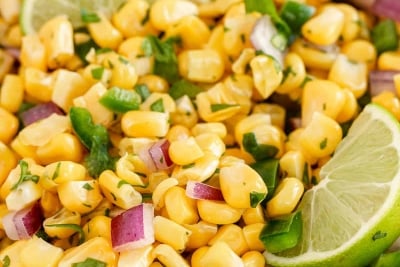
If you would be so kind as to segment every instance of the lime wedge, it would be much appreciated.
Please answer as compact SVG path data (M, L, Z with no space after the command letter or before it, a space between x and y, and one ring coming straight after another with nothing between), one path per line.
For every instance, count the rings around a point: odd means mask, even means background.
M302 211L303 223L302 239L296 247L276 254L265 252L267 263L273 266L344 266L348 267L357 266L365 266L387 249L396 239L400 234L400 127L398 122L394 117L381 107L375 104L369 104L364 109L351 127L346 137L342 140L330 161L325 164L321 170L322 181L310 190L306 192L300 204L298 209Z
M23 33L26 34L37 32L44 23L55 16L63 14L68 16L74 28L78 28L84 25L81 19L81 10L85 9L90 12L101 12L109 17L127 0L49 0L23 0L20 16L20 23Z

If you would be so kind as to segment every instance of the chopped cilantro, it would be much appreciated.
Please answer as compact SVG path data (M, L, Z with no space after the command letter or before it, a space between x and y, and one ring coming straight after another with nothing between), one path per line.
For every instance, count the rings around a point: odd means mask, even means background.
M39 179L39 177L38 175L34 175L29 171L29 167L27 162L23 160L21 160L20 159L19 164L21 171L19 179L11 188L11 190L15 190L19 185L26 181L31 181L35 183L38 183Z
M107 267L107 266L106 262L105 262L92 258L89 257L84 260L86 261L80 262L73 263L71 267Z

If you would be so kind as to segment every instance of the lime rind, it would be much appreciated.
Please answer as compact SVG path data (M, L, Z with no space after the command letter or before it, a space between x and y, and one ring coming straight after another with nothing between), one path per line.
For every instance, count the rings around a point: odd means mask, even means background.
M81 10L84 9L91 12L99 12L110 18L114 12L120 8L127 0L50 0L52 1L44 0L23 0L20 15L20 23L22 31L25 35L37 32L45 22L58 15L67 15L75 29L83 26L84 24L81 19Z
M400 126L396 119L386 110L375 104L369 104L355 121L346 138L341 143L330 162L326 164L321 172L325 177L319 184L305 194L299 208L303 213L303 241L295 248L276 255L268 252L264 253L268 264L275 266L344 266L348 267L355 266L365 266L391 245L400 236L400 229L399 224L400 214ZM375 181L370 176L369 181L363 182L356 179L351 182L351 178L333 179L329 176L335 173L337 165L343 163L336 159L345 155L352 149L351 145L369 132L377 130L376 124L384 126L379 130L388 129L380 134L380 139L386 139L385 150L379 149L381 157L386 158L393 170L391 179L380 179L375 177ZM356 204L357 198L352 195L356 187L365 187L360 189L372 192L368 203L359 206L368 207L368 204L375 204L371 210L364 211L356 208L348 207ZM309 242L315 235L315 230L319 227L331 229L333 233L323 232L318 236L320 242L328 242L328 247L323 251L314 251ZM328 216L310 220L316 211L326 204L323 210L329 214L319 214L319 216ZM343 244L335 248L329 247L329 243ZM351 187L341 191L340 195L336 190L340 190L341 182L343 189L347 186ZM342 238L334 235L344 234L352 238ZM382 162L367 162L371 167ZM342 223L343 218L336 218L344 213L346 222ZM330 220L335 213L336 224ZM365 200L368 196L364 193L360 198ZM378 188L380 192L374 192L370 189ZM328 226L316 225L317 221L320 225L327 222ZM338 242L332 242L332 238L338 238ZM358 156L366 158L368 154ZM350 228L346 231L341 228ZM381 175L384 168L379 171ZM388 150L391 153L385 154Z

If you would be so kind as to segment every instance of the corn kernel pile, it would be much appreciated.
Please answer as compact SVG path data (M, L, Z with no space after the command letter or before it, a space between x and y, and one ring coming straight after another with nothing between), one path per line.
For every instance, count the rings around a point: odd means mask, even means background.
M67 266L93 259L111 266L230 266L263 267L269 262L262 254L265 249L258 236L271 219L294 212L305 190L319 182L319 169L328 160L345 134L345 127L357 116L368 89L368 74L373 70L400 70L400 50L377 53L370 37L370 30L380 19L348 4L319 0L297 1L315 7L315 14L301 26L301 33L282 54L282 62L257 50L251 41L252 32L262 15L256 12L246 13L244 0L193 1L181 0L158 0L150 4L145 0L129 0L109 18L98 13L96 22L87 22L85 31L74 30L67 16L58 16L45 23L36 34L23 35L18 22L19 0L2 0L0 25L0 218L12 211L20 210L39 202L44 216L43 226L33 238L16 241L9 239L0 220L0 262L5 266ZM144 202L154 204L154 242L139 248L121 251L114 251L111 241L111 220L118 214ZM109 153L116 160L111 167L93 176L88 170L86 160L90 150L81 140L71 122L69 111L75 107L84 108L90 113L93 123L106 128L110 141ZM161 43L172 41L176 58L178 79L157 75L157 57L148 51L148 35L157 36ZM141 94L140 105L136 110L117 112L102 104L101 98L114 87L136 93L138 88L147 89L147 95ZM168 154L173 164L167 169L150 168L140 153L159 140L169 140ZM62 110L24 127L19 116L24 106L49 102L56 104ZM381 104L400 119L400 74L393 77L396 91L383 91L368 100ZM190 198L186 193L186 184L190 181L202 182L221 189L223 201ZM254 167L259 161L277 165L277 188L269 188ZM194 94L173 95L170 89L177 81L197 88ZM29 173L40 178L19 182L22 170L22 162L27 164ZM267 195L267 199L254 205L249 197L254 192ZM93 46L81 58L76 51L91 42ZM260 152L248 148L250 142L267 150ZM57 224L77 227L50 227ZM278 8L285 2L274 0Z

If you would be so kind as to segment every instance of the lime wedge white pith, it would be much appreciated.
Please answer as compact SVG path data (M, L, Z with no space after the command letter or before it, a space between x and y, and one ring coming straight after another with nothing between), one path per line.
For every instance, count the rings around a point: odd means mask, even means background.
M83 24L81 20L81 9L83 8L91 12L97 11L101 12L107 16L110 17L114 11L118 9L126 0L23 0L20 18L20 23L22 30L25 34L34 33L47 21L57 15L63 14L68 16L75 29L82 26Z
M347 267L356 266L365 266L392 244L400 234L400 127L395 118L380 106L369 103L354 122L347 135L339 145L333 157L323 167L320 174L322 178L321 182L310 190L306 192L299 206L302 211L303 225L303 233L301 241L295 248L276 254L265 252L267 263L276 266L343 266Z

